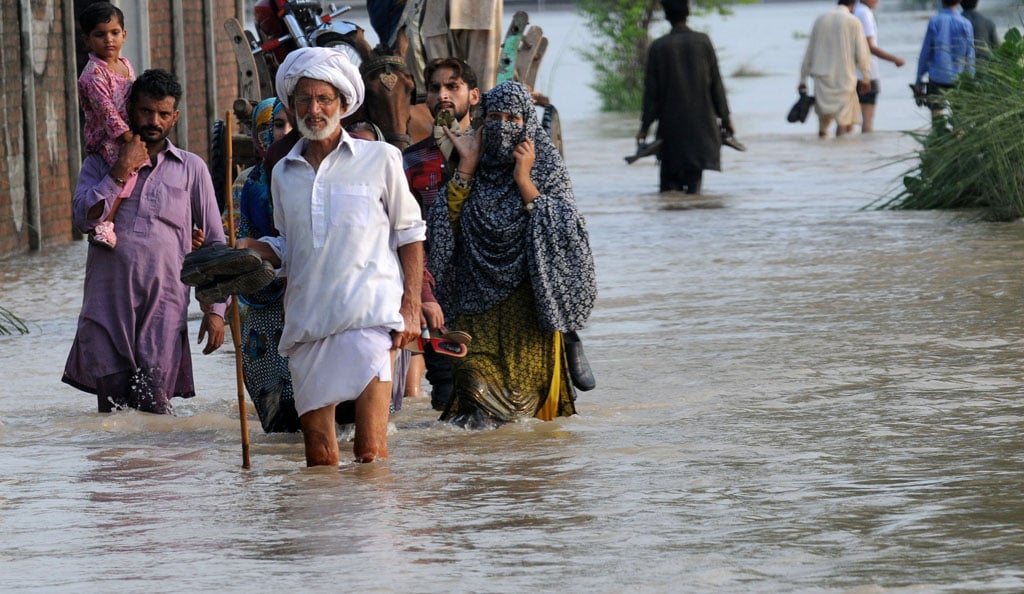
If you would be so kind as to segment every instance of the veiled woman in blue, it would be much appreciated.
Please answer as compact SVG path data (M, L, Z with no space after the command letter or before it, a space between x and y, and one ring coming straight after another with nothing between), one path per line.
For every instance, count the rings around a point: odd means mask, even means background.
M453 397L440 418L466 426L485 426L531 417L545 420L575 414L575 393L566 367L563 333L579 329L586 323L596 298L595 268L585 223L576 206L568 173L554 144L540 126L528 88L517 82L505 82L488 92L483 99L484 123L478 133L451 138L460 154L459 169L428 211L428 268L437 280L435 293L453 330L464 330L474 337L467 356L455 362Z
M255 406L265 432L295 432L301 428L294 406L292 382L287 358L280 355L277 349L284 321L283 297L284 282L276 279L271 285L254 293L238 296L245 307L245 315L241 324L243 376L246 387ZM259 102L253 111L252 131L257 157L256 164L240 173L233 184L232 193L235 210L235 239L278 235L273 225L273 208L263 161L267 149L273 141L285 135L290 128L281 103L276 97Z

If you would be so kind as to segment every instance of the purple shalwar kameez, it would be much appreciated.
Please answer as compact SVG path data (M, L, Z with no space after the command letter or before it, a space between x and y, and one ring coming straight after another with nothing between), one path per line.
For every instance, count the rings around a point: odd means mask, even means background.
M170 398L194 396L193 375L187 329L187 313L190 289L179 280L184 256L190 251L193 224L204 231L205 244L224 243L225 238L208 169L199 156L168 144L157 156L155 165L141 168L132 195L123 201L114 217L119 239L113 251L93 245L88 248L83 303L76 336L61 381L98 396L100 411L126 407L157 413L171 413ZM98 155L89 155L84 162L73 200L73 225L86 233L106 216L122 188L107 175L110 166ZM105 203L102 215L90 220L87 212L100 201ZM223 315L224 304L213 305L213 312Z

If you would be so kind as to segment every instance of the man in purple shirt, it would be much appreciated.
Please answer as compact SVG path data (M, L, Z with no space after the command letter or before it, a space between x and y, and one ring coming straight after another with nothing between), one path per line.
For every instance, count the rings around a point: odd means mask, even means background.
M952 88L958 76L965 70L973 76L975 55L973 28L970 22L957 12L956 8L961 0L942 0L942 9L930 19L919 57L916 81L918 86L923 80L926 73L928 77L928 104L934 117L941 115L945 105L941 95L947 89Z
M105 218L129 175L137 171L137 182L130 197L124 199L115 215L119 238L117 250L88 246L83 302L76 335L61 381L96 396L100 413L126 408L161 414L173 414L170 398L195 396L187 326L187 313L190 289L180 281L183 260L191 248L193 224L202 230L206 245L224 242L224 234L209 172L201 157L175 147L167 138L177 120L181 86L171 73L150 69L137 78L128 97L128 114L134 137L122 146L118 160L110 167L100 155L90 154L84 161L73 199L73 223L84 234ZM201 304L204 314L198 336L200 343L206 336L205 355L215 351L224 342L224 304Z

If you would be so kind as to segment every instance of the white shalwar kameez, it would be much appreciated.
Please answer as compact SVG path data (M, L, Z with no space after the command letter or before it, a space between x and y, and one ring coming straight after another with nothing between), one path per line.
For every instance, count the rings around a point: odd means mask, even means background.
M374 376L383 381L391 381L390 330L402 330L404 324L400 309L404 286L398 247L425 240L425 225L414 197L409 193L400 151L389 144L355 139L344 132L338 146L324 159L316 172L301 154L308 143L302 138L274 168L272 186L275 225L281 237L265 238L282 260L280 275L288 278L284 300L285 321L278 351L288 357L294 385L296 410L301 415L328 405L357 398Z
M870 75L870 52L861 23L846 6L841 5L833 10L819 17L814 24L801 67L800 80L802 84L810 75L814 80L815 111L820 116L834 116L839 125L850 125L855 123L860 110L857 92L857 70Z

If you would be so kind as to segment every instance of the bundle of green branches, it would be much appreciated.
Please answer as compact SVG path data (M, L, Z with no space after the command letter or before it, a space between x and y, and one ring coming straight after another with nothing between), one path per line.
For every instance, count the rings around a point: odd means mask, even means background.
M934 118L929 133L911 133L922 145L913 157L916 165L903 177L903 188L898 194L877 206L882 209L976 209L983 217L995 220L1012 220L1024 216L1024 38L1015 27L1007 33L1003 43L991 55L978 60L975 76L962 75L956 86L945 93L949 106L948 114Z
M0 306L0 335L9 335L16 331L20 334L27 334L29 330L25 322L4 307Z

